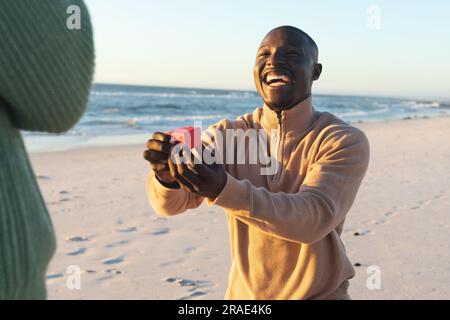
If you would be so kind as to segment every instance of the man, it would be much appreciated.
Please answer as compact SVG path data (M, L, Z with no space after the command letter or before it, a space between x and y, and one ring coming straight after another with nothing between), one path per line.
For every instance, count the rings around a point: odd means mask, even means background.
M206 198L208 205L217 205L225 208L230 228L232 263L225 299L347 299L348 280L354 276L354 270L346 255L344 246L340 238L346 214L353 203L361 182L367 170L369 159L369 143L363 132L327 112L318 112L312 105L311 89L313 81L319 79L323 67L318 62L318 49L314 41L304 32L291 26L283 26L270 31L263 40L257 54L254 70L254 78L257 89L264 102L264 106L233 121L223 120L209 129L223 131L231 129L275 131L279 133L277 139L269 139L269 149L279 163L279 169L272 175L261 175L261 165L249 164L233 164L219 165L175 163L170 155L172 148L170 137L162 133L155 133L152 139L148 141L144 157L150 162L152 167L147 184L147 191L152 205L156 211L163 215L174 215L196 207Z

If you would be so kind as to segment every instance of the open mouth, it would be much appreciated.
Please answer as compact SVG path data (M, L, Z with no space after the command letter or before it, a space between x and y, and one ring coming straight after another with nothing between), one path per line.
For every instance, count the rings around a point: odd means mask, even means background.
M288 85L290 85L293 81L292 77L288 74L284 72L272 71L270 71L263 75L263 83L268 86L271 87L280 87Z

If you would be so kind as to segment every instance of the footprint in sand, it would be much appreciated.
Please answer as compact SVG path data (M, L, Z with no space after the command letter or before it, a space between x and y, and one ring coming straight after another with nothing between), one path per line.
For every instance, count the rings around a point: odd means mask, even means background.
M209 281L205 280L191 280L183 278L177 277L168 277L163 279L163 281L171 283L175 283L180 286L185 287L190 287L194 286L199 287L205 287L210 286L213 284Z
M182 279L180 278L169 277L162 280L170 283L176 282L178 279Z
M88 237L80 236L74 236L67 238L66 241L69 242L86 242L90 240Z
M176 277L168 277L164 279L163 280L163 281L176 284L182 287L186 287L188 292L193 292L187 296L177 299L180 300L185 300L209 294L208 293L207 291L198 290L206 287L210 287L213 285L210 281L200 280L192 280Z
M64 274L62 273L56 273L52 274L48 274L46 275L46 279L50 280L51 279L55 279L64 277Z
M105 248L113 248L121 246L126 244L129 243L130 240L121 240L123 241L119 241L115 242L105 245Z
M371 225L380 225L388 222L389 221L384 218L381 218L377 219L371 220L364 222Z
M71 256L75 256L83 254L86 252L86 248L80 248L76 250L68 253L66 253L66 255Z
M374 233L370 230L367 229L363 230L357 231L352 234L355 236L361 236L370 235Z
M134 227L128 227L116 230L119 232L126 233L136 232L137 231L137 227L133 226Z
M156 222L162 222L167 220L167 218L161 217L155 217L151 219L151 221Z
M122 263L124 261L124 257L116 257L118 258L108 259L103 261L102 263L105 265L112 265Z
M69 196L69 192L64 190L63 190L59 192L60 198L59 202L66 202L71 200Z
M115 275L119 275L124 274L124 271L116 269L107 269L102 272L108 275L106 275L98 278L96 280L100 282L103 281L113 279Z
M190 294L190 295L179 298L178 300L190 300L190 299L198 297L207 295L207 292L201 291L196 291Z
M49 180L52 178L49 176L39 175L35 177L39 180Z
M178 285L183 287L187 287L196 286L196 282L191 280L179 278L175 279L168 279L171 280L167 282L174 282Z
M162 228L158 229L158 230L147 233L149 235L155 235L153 236L159 235L163 235L169 233L169 228Z
M82 271L85 273L91 274L98 273L96 272L98 271L89 269L87 270Z
M417 205L410 207L410 210L413 210L420 209L427 205L431 203L430 199L425 201L419 201Z
M384 213L384 216L387 217L393 217L398 215L400 214L396 211L391 211Z
M124 272L124 271L116 269L108 269L104 271L104 273L113 274L123 274Z
M169 277L162 280L170 283L174 283L181 287L185 287L188 288L188 292L194 292L188 296L183 298L190 298L198 296L207 294L207 292L201 291L199 291L199 289L212 286L212 283L210 281L200 280L192 280L181 278L173 277ZM202 294L199 293L201 292Z

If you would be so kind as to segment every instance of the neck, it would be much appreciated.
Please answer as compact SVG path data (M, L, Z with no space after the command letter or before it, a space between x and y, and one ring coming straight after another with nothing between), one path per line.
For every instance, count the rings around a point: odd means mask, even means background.
M284 128L288 131L299 132L309 127L314 120L318 113L312 106L312 97L310 96L305 99L299 102L289 109L279 110L275 110L269 107L265 104L263 107L263 125L265 129L269 130L278 128L281 119Z

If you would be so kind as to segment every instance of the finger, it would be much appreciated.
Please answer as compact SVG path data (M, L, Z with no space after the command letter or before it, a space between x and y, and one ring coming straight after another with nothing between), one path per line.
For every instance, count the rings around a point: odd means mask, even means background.
M205 148L203 144L202 144L198 146L194 148L190 149L191 157L192 162L197 161L197 162L201 162L202 160Z
M163 142L159 140L151 139L147 141L147 148L150 150L161 152L168 154L170 153L172 145L171 144L167 142Z
M169 171L169 167L168 164L156 163L151 163L151 166L152 170L156 172Z
M177 166L177 170L180 175L191 185L192 185L195 191L198 192L200 191L200 186L202 182L198 176L190 170L188 166L184 162L180 161L180 162Z
M183 189L187 191L192 193L196 193L196 192L193 186L184 178L181 175L178 171L177 166L172 160L170 157L168 163L170 173L173 178L177 180L177 181Z
M180 153L184 160L188 157L190 158L184 162L187 166L190 172L196 176L199 174L195 171L194 166L195 163L201 163L201 157L198 153L198 150L195 148L191 149L187 148L183 148Z
M208 180L212 178L213 178L214 174L213 170L206 164L204 163L198 163L193 165L194 169L198 174L201 178L203 180Z
M169 135L165 133L161 132L155 132L153 135L153 139L156 140L158 140L162 142L168 143L170 142L172 137Z
M144 159L145 159L150 162L156 162L167 163L168 155L165 153L155 151L151 150L146 150L143 155Z

